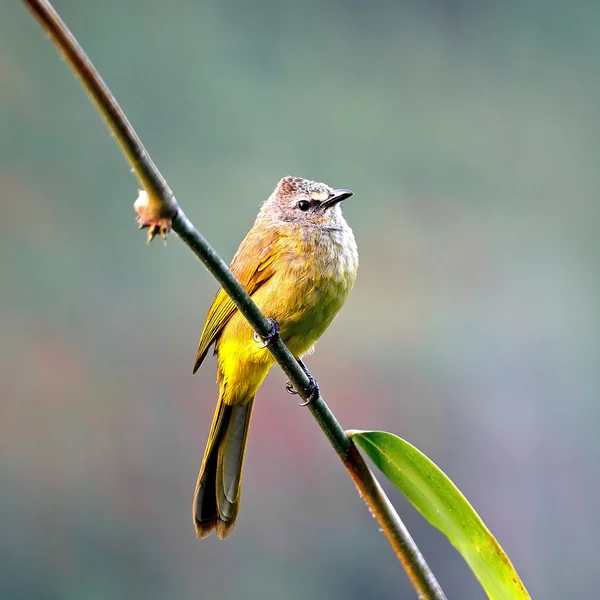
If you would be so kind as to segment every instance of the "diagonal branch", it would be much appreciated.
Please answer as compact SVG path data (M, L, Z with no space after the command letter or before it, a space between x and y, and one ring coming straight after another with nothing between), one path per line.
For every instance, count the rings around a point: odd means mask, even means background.
M271 333L271 325L229 269L227 265L192 224L178 205L172 192L113 96L93 65L51 4L45 0L22 0L64 56L99 110L145 190L158 216L167 222L163 234L171 227L199 258L232 299L255 331L264 339ZM415 543L373 474L320 395L308 404L309 409L343 463L402 564L420 598L427 600L445 600L445 595ZM303 399L307 401L307 391L310 385L309 377L282 341L277 338L268 348Z

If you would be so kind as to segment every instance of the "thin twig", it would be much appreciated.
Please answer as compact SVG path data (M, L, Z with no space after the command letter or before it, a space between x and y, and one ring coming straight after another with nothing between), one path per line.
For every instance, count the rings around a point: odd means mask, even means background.
M172 218L172 228L200 259L225 290L252 327L261 337L267 338L271 331L271 325L229 269L227 265L186 217L176 201L172 192L113 96L95 68L51 4L44 0L23 0L64 56L103 116L127 159L146 191L159 200ZM413 540L371 471L320 395L308 405L311 412L345 466L359 491L387 538L408 575L420 598L427 600L445 600L445 595ZM307 375L282 341L278 340L268 348L303 399L307 399L306 391L310 383Z

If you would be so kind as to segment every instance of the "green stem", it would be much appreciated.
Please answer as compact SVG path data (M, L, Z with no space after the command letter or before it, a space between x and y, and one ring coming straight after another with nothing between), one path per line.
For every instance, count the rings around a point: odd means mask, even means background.
M176 203L172 192L113 95L90 60L51 3L45 0L22 0L40 23L65 59L103 117L130 165L145 189L150 193L162 199L165 205L171 207L171 213L175 212Z
M154 164L145 148L113 96L95 68L65 24L49 2L45 0L23 0L64 56L99 110L144 188L159 200L172 216L172 228L200 259L228 294L255 331L265 339L271 332L271 325L229 269L227 265L187 218L177 203L163 176ZM308 405L311 412L345 466L406 571L420 598L427 600L445 600L445 595L413 540L371 471L320 395ZM284 343L279 339L268 348L303 399L307 399L308 377Z

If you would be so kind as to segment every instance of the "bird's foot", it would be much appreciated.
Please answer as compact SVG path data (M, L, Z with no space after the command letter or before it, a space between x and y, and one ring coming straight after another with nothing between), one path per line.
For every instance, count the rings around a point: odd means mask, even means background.
M278 324L275 319L271 318L267 318L267 320L271 325L271 330L269 334L264 338L255 332L254 331L253 337L254 341L260 345L260 349L266 348L277 342L280 338L280 329Z
M318 384L314 377L310 373L308 369L301 359L297 358L299 364L310 381L308 385L304 390L306 394L306 401L298 405L302 406L306 406L317 400L320 396L320 392ZM291 382L287 380L285 388L287 392L293 395L297 395L298 393Z

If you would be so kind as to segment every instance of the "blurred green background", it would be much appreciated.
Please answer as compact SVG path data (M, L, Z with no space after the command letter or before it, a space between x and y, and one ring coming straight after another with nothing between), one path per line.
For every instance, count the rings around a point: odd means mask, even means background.
M438 0L290 2L272 0L81 2L62 0L57 7L118 98L190 218L228 261L251 225L259 205L283 175L294 174L355 190L344 211L357 236L361 258L358 282L347 305L308 362L332 408L346 428L383 428L403 436L433 458L461 488L507 551L533 597L547 600L593 596L597 586L600 353L600 202L600 6L599 2ZM192 494L216 398L214 361L191 377L197 339L217 284L175 235L165 249L136 230L132 208L138 185L80 86L20 2L4 0L0 20L0 597L13 599L146 598L339 599L416 597L394 556L309 413L284 392L284 376L274 370L260 394L251 430L241 517L229 541L195 539L191 517ZM450 598L484 598L483 592L452 547L387 485L392 498Z

